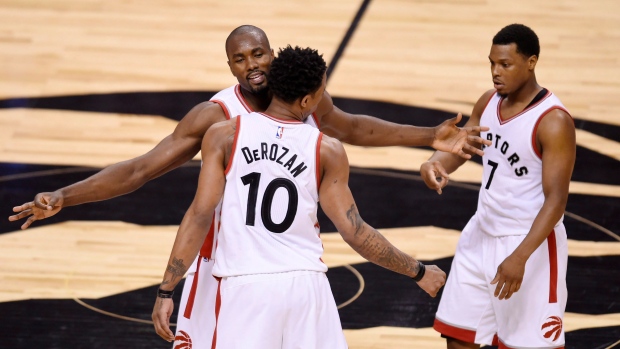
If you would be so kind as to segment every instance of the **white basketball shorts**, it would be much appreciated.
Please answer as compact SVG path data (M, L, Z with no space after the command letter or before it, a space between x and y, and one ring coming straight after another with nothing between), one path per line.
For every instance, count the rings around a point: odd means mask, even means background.
M336 305L325 273L313 271L294 271L285 273L260 274L221 278L218 302L221 304L218 310L215 338L215 349L343 349L347 348Z
M497 272L497 268L515 249L524 239L525 235L494 237L480 231L478 219L474 215L462 232L435 319L434 328L443 335L471 343L498 345L500 349L505 348L517 349L524 348L564 348L564 333L562 322L567 299L566 272L568 255L566 231L562 223L556 226L549 236L530 257L526 263L525 272L520 290L512 295L509 300L500 300L494 296L496 285L490 284Z

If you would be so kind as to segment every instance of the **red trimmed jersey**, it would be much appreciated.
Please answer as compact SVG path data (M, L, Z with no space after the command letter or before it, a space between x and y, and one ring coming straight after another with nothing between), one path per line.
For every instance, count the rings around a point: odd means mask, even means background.
M481 132L481 137L491 141L493 145L484 147L484 154L482 158L483 174L476 215L480 221L483 231L492 236L522 235L528 233L536 216L542 207L544 200L542 181L542 160L536 145L536 131L539 123L546 114L555 109L567 111L558 98L550 91L543 98L520 113L506 120L501 120L500 109L503 97L496 93L491 97L481 116L480 125L489 127L489 131ZM562 222L563 216L556 225Z
M318 189L317 170L321 133L314 127L299 121L280 120L262 113L252 113L237 117L237 129L231 157L226 173L226 183L222 205L221 227L219 232L213 276L223 277L304 270L325 272L328 268L321 260L323 249L319 234L317 214L318 200Z
M241 93L241 86L238 84L220 91L211 98L210 101L219 104L225 112L227 119L237 116L254 112L254 111ZM314 113L303 122L315 127L319 129L319 123L315 114Z
M210 101L218 104L223 110L227 119L240 115L251 113L254 111L242 94L240 85L237 84L220 91L213 96ZM214 258L218 232L219 222L221 211L221 205L218 205L214 213L212 225L200 251L200 256L210 259ZM308 118L303 122L318 129L318 120L314 114Z

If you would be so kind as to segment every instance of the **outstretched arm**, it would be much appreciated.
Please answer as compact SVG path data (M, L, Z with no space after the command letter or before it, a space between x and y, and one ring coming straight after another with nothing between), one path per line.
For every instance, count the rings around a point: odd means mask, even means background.
M420 263L394 246L376 230L363 221L358 211L350 190L348 186L349 168L347 157L341 143L328 137L324 137L321 144L320 156L322 169L322 177L319 195L322 209L335 225L345 241L358 253L369 261L398 273L414 278L420 271ZM417 284L434 298L445 282L445 273L435 266L426 266L426 273Z
M474 144L482 143L482 139L477 136L481 130L481 126L467 126L459 129L456 125L461 119L461 113L454 118L447 120L435 127L420 127L389 122L371 116L346 113L335 106L329 94L325 92L316 113L320 120L322 132L348 144L366 146L430 146L438 150L449 152L468 159L474 154L482 155L482 151L474 146L470 145L468 141Z
M84 180L52 192L39 193L35 197L34 201L12 208L17 214L9 217L10 222L29 217L22 226L24 230L35 221L52 216L65 207L91 202L105 200L132 192L139 188L147 182L164 174L178 167L193 158L199 152L202 139L208 128L214 123L225 119L225 114L219 105L209 102L204 102L193 108L179 123L173 133L162 140L157 146L147 153L136 158L111 165L92 176Z
M223 195L225 183L225 177L224 172L227 159L227 139L231 132L234 137L234 125L227 121L214 126L206 134L203 142L202 151L203 164L199 178L198 188L194 200L185 215L179 228L169 259L160 288L164 292L172 291L185 274L191 263L197 255L212 222L213 212ZM163 338L169 341L174 340L174 336L169 327L169 320L173 310L172 298L162 298L159 291L152 314L156 332Z
M569 184L575 161L576 145L574 124L572 118L564 111L557 109L552 111L543 118L539 125L537 135L537 143L542 153L542 185L545 199L543 205L535 219L528 234L515 251L500 264L492 284L497 284L494 295L500 299L509 299L514 292L519 290L525 269L525 265L530 256L542 243L547 238L554 227L564 213L568 197Z
M420 172L422 177L429 188L435 190L441 195L442 189L448 184L449 174L453 172L465 162L466 158L447 152L438 150L433 154L429 160L421 165ZM480 127L480 118L489 99L496 90L489 90L479 98L474 107L471 115L464 128L473 127ZM484 129L480 128L478 132L473 133L474 136L478 136L478 142L473 142L469 139L470 147L479 150L481 144L491 145L491 142L487 140L481 140L479 131L485 131L489 129L485 126ZM463 150L472 154L474 154L469 148ZM475 154L482 155L478 151Z

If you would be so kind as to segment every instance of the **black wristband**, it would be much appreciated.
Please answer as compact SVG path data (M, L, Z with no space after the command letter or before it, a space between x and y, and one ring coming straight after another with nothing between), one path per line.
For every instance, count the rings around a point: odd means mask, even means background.
M172 298L173 294L174 294L174 290L166 291L168 290L162 290L160 287L157 292L157 297L162 298Z
M418 261L419 266L419 270L416 276L412 278L413 280L417 282L421 281L425 274L425 265L421 262Z

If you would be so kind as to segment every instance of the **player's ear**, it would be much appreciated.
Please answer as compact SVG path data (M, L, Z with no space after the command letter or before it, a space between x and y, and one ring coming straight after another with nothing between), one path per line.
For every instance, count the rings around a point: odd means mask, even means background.
M536 55L532 55L528 60L528 66L529 70L534 70L535 67L537 62L538 58Z
M302 97L300 101L300 104L303 110L304 109L309 105L310 100L312 97L312 95L310 94L308 94L303 97Z

